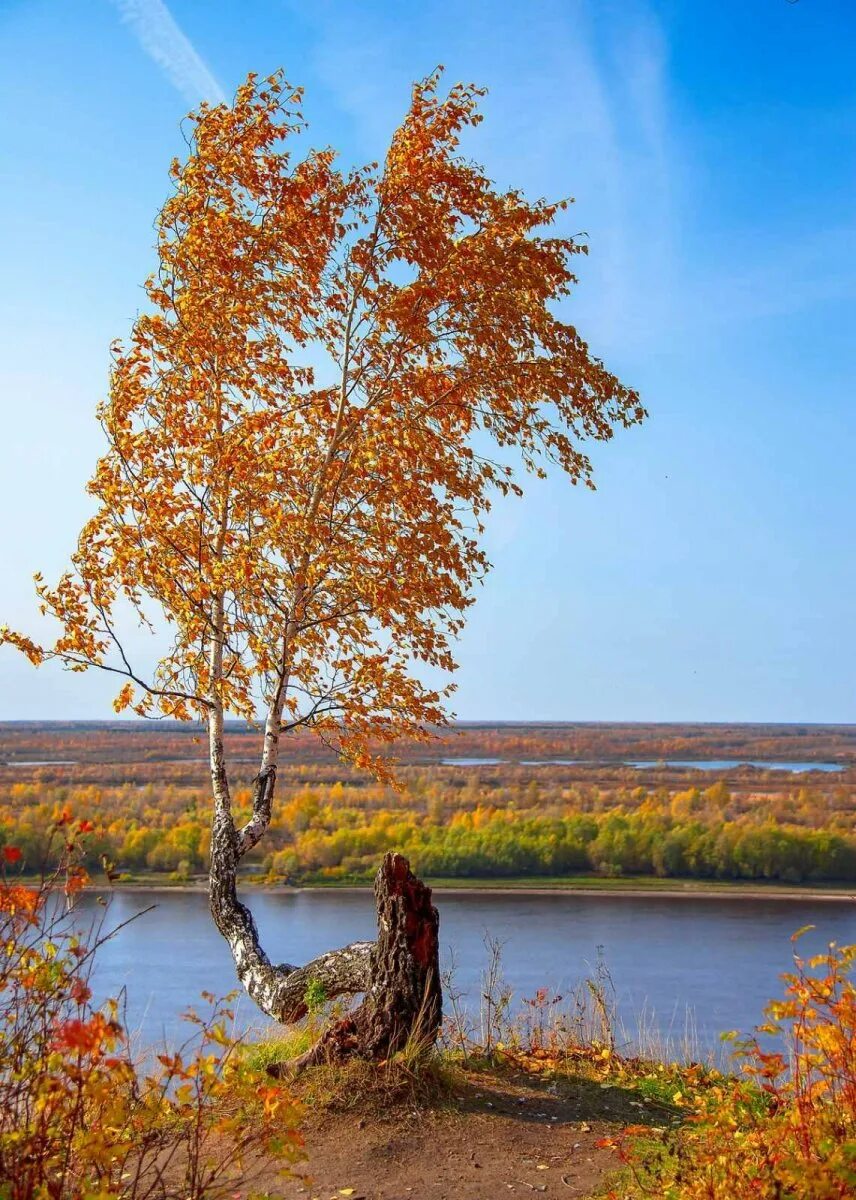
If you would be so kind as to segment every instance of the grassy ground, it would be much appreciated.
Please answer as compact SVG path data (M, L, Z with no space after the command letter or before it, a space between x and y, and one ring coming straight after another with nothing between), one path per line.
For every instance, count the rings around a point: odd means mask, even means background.
M711 880L637 876L611 878L595 875L581 875L565 877L527 877L504 879L468 879L440 878L427 880L431 886L439 890L578 890L616 893L644 891L648 892L699 893L756 893L773 894L812 893L852 895L856 887L852 884L787 884L763 881Z
M525 1195L534 1191L546 1197L601 1196L621 1178L621 1166L610 1144L627 1127L636 1128L659 1154L684 1119L685 1071L655 1063L620 1058L600 1044L584 1047L554 1049L496 1047L455 1050L448 1047L423 1057L405 1053L381 1065L356 1061L340 1066L316 1066L295 1077L291 1086L306 1108L305 1134L309 1157L298 1177L281 1186L282 1197L351 1195L369 1200L411 1196L429 1200ZM305 1029L271 1037L246 1049L253 1067L278 1069L306 1048L313 1034Z

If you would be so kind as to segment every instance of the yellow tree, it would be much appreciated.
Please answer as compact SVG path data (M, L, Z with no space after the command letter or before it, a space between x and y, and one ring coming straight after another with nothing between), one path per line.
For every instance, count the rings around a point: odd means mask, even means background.
M383 745L445 721L447 694L422 683L421 666L454 671L452 645L488 563L478 541L494 496L519 491L512 464L542 476L547 463L590 485L585 440L605 440L645 416L637 395L610 374L553 306L573 285L572 260L585 247L548 231L566 202L527 201L518 190L502 191L458 150L460 133L479 122L479 89L460 84L439 95L439 72L417 86L383 163L343 172L329 149L294 158L290 148L302 133L301 96L277 74L261 82L251 74L230 105L203 106L190 119L189 155L170 169L174 187L157 220L158 271L146 282L149 305L124 345L114 345L109 395L98 411L108 445L88 486L97 509L82 531L70 570L53 589L36 577L43 610L59 620L61 633L50 647L5 629L2 636L37 663L56 658L75 671L95 667L124 677L115 708L205 722L208 731L213 801L211 892L213 917L231 947L240 980L266 1013L287 1020L301 1014L310 980L331 994L368 990L363 1021L350 1025L351 1044L384 1054L408 1026L407 1003L393 1019L389 988L379 949L373 942L331 952L303 968L269 963L251 916L236 894L238 862L265 834L274 800L278 752L285 733L308 726L355 764L384 776ZM388 858L381 873L379 907L392 903L399 916L385 920L388 937L401 937L404 908L420 913L427 940L413 960L413 936L407 947L411 1001L439 1017L435 911L401 859ZM261 711L264 721L251 818L241 826L233 817L222 731L227 712L253 722ZM172 644L149 675L129 659L121 627L130 607L143 622L169 627Z

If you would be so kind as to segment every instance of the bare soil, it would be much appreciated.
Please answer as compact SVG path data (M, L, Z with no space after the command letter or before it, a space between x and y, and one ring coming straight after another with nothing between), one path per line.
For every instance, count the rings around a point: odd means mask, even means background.
M419 1111L404 1109L397 1113L321 1112L310 1115L304 1127L308 1157L291 1179L260 1179L256 1186L286 1200L490 1200L506 1196L568 1199L596 1196L618 1165L612 1151L597 1147L598 1140L628 1123L665 1124L668 1114L639 1100L638 1094L584 1080L542 1082L525 1075L501 1078L480 1073L469 1078L464 1092L446 1107Z

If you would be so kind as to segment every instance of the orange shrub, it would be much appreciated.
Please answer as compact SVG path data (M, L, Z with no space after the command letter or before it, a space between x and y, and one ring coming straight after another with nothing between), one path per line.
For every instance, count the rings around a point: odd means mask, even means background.
M86 879L78 864L80 827L63 813L53 828L53 842L61 846L59 867L35 888L0 877L0 1195L5 1200L163 1200L176 1194L188 1200L219 1200L246 1186L254 1164L268 1166L272 1158L285 1167L300 1156L297 1108L282 1088L248 1069L226 1029L232 1015L224 1003L206 995L211 1010L206 1020L188 1013L197 1030L178 1053L159 1055L156 1069L145 1074L133 1060L118 1003L94 1007L88 979L97 950L109 934L102 920L85 941L75 930L70 900ZM18 861L12 846L2 856L9 865Z
M742 1078L723 1077L683 1101L695 1109L672 1143L668 1134L665 1147L652 1146L650 1132L640 1141L639 1130L628 1129L619 1150L632 1175L631 1191L612 1195L656 1194L668 1200L851 1200L856 1194L856 985L849 973L856 958L856 947L831 944L826 953L806 959L796 955L794 971L784 975L785 997L766 1006L767 1022L758 1028L754 1037L735 1043Z

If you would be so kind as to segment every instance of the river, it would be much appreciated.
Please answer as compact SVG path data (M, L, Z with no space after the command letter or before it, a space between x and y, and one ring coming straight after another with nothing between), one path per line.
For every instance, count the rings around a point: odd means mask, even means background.
M504 974L519 1001L543 986L566 994L603 960L613 980L619 1016L627 1031L636 1031L640 1018L679 1053L688 1030L699 1055L717 1051L723 1029L749 1030L761 1019L763 1003L781 993L780 973L791 966L791 934L808 923L817 926L801 943L805 952L823 949L829 941L856 942L856 904L851 900L655 897L568 893L439 894L443 967L456 960L456 985L477 1005L486 958L485 934L503 942ZM206 896L198 891L117 891L107 914L108 929L154 903L157 907L123 929L100 950L95 979L96 994L107 995L127 987L129 1028L147 1045L164 1041L173 1044L188 1031L179 1015L204 989L220 995L236 986L229 952L210 922ZM332 891L258 892L251 901L263 942L273 961L305 962L322 951L374 936L373 898L369 892ZM243 995L236 1013L241 1029L260 1025L260 1015ZM101 911L90 894L79 901L82 921Z

